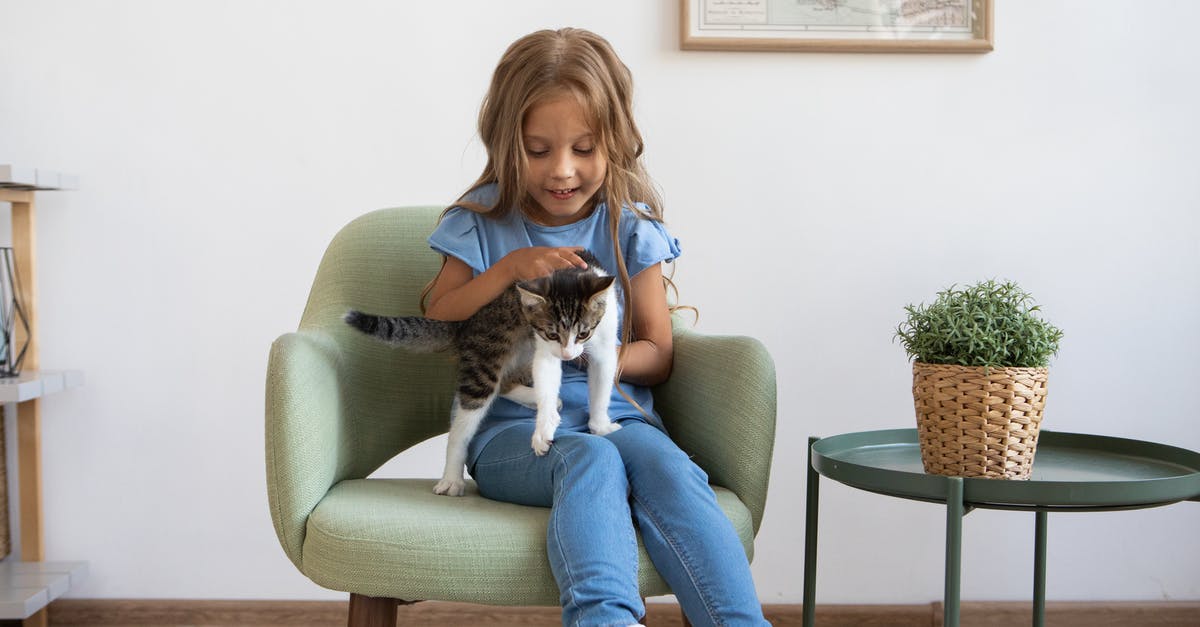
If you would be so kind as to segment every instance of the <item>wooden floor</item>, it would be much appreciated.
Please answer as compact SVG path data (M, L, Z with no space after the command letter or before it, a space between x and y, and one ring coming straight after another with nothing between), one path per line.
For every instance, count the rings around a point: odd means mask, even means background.
M340 627L346 624L348 606L346 602L68 599L53 602L49 614L51 627L131 626L180 627L276 627L282 625L321 627ZM1056 627L1200 627L1200 602L1052 602L1047 604L1047 624ZM452 603L426 602L399 608L397 625L424 627L494 626L499 627L534 626L555 627L562 624L558 608L505 608ZM819 605L815 611L819 627L942 627L942 605L938 603L899 605ZM962 608L962 627L1024 627L1031 624L1031 611L1028 602L964 602ZM798 604L764 606L764 614L774 627L799 627L802 623L802 607ZM646 622L647 627L680 627L682 623L677 605L650 602Z

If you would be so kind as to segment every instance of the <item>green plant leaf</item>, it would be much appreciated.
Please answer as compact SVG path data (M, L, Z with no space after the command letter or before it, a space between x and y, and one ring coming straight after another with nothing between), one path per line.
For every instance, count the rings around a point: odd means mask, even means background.
M900 342L909 358L925 362L966 365L1039 367L1047 365L1050 358L1057 353L1063 332L1035 315L1041 310L1032 297L1013 282L989 280L960 288L955 284L938 293L932 304L905 305L906 318L897 326L894 338Z

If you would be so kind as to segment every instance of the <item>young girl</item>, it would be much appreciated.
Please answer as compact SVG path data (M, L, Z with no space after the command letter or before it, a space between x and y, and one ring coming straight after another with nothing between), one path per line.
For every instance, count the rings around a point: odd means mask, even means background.
M445 320L464 320L516 281L533 279L572 265L586 267L577 252L586 247L619 282L618 317L624 322L619 364L623 395L614 389L610 414L623 428L601 438L587 431L587 379L583 364L563 363L561 423L548 455L538 457L531 448L534 410L497 398L469 446L468 467L482 494L490 499L551 508L547 539L549 560L560 591L564 625L633 625L645 614L638 587L636 530L640 531L648 554L694 625L765 625L742 546L731 523L720 510L705 475L664 433L647 386L666 380L673 364L671 324L660 264L678 257L680 248L661 223L661 205L640 160L643 142L632 117L632 77L605 39L584 30L538 31L515 42L501 58L479 116L479 131L489 159L478 181L443 218L428 241L445 256L444 266L427 291L427 317Z

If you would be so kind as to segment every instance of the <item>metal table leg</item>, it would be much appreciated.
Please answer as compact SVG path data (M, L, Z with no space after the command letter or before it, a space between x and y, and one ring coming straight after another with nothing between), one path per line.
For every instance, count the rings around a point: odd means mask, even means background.
M812 446L819 438L809 437L809 443L807 461L806 525L805 530L805 550L802 617L802 627L815 627L815 597L817 541L819 493L819 475L812 466Z
M1045 597L1047 554L1047 533L1048 513L1044 511L1036 511L1035 547L1035 563L1033 601L1033 627L1045 627Z
M959 627L960 604L962 520L965 514L963 502L963 481L961 477L948 477L946 502L947 508L946 531L945 578L943 626L948 627Z

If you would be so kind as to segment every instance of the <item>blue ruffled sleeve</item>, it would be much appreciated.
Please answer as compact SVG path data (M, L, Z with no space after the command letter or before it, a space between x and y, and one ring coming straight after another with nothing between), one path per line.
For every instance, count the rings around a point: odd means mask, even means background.
M627 209L622 216L624 241L622 246L625 258L626 267L631 278L647 268L664 261L672 261L682 253L678 240L672 236L661 222L639 218L631 211Z
M455 207L445 214L428 239L429 245L436 251L444 255L452 256L464 262L478 274L486 270L478 222L482 217L465 208Z

